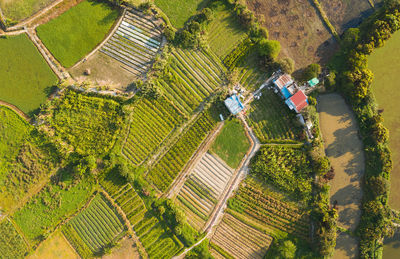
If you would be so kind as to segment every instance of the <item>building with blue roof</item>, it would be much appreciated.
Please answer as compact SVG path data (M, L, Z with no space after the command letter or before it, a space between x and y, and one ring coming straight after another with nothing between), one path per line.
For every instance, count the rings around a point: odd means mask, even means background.
M235 94L225 100L224 102L229 111L234 115L236 115L244 109L244 106L239 97Z

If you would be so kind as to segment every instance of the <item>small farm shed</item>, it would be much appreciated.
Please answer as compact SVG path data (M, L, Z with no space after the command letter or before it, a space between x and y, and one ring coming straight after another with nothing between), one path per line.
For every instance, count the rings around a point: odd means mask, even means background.
M301 90L300 90L295 93L295 94L285 101L285 102L291 110L295 110L298 113L303 109L308 106L308 102L307 97L303 91Z
M235 94L225 100L224 102L229 111L234 115L238 114L238 113L244 109L244 106L237 95Z
M315 86L319 83L319 79L318 78L314 78L312 79L307 82L310 87L314 87Z

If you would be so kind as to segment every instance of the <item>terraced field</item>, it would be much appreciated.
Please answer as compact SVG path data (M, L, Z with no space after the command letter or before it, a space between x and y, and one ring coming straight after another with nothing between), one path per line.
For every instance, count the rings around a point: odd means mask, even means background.
M216 121L211 114L210 110L208 110L203 112L171 148L157 163L147 174L147 178L161 191L166 191L167 189L189 160L190 158L208 134L214 127L216 125Z
M161 97L156 100L149 100L144 98L136 105L132 115L129 132L122 150L124 156L135 165L139 165L165 140L176 127L182 119L181 114L163 97Z
M218 200L222 194L231 178L234 171L218 158L208 153L206 153L194 168L192 172L177 196L177 199L181 204L187 215L189 223L197 229L201 230L212 212Z
M222 65L218 59L210 53L204 50L186 50L176 49L173 53L170 66L164 73L164 75L158 81L159 86L163 91L167 98L174 102L174 103L182 113L189 115L202 102L219 88L223 83L223 78L222 74L224 70Z
M211 247L216 246L218 247L211 250L212 255L216 258L226 258L218 250L222 249L226 253L230 254L234 258L259 258L263 258L268 248L272 241L272 237L240 221L234 217L228 214L225 214L215 233L211 239Z
M156 54L161 47L162 37L161 32L152 21L147 18L141 13L133 9L126 12L120 25L113 35L102 48L100 51L120 62L121 66L133 74L139 76L147 72Z
M96 254L103 248L115 240L117 240L125 234L123 222L119 217L116 212L105 199L102 195L97 195L93 200L88 207L67 223L63 231L65 235L72 245L83 258L91 254Z
M290 112L289 108L284 103L280 97L271 90L264 90L260 99L252 101L247 119L250 125L261 142L264 143L279 142L290 143L297 142L300 134L302 129L294 124L295 119L295 114Z

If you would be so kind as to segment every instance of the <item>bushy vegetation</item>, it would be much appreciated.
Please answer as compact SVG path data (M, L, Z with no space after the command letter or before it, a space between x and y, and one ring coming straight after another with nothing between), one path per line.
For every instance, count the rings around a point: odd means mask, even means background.
M64 67L70 67L80 60L100 43L108 32L118 17L119 11L113 8L106 2L101 2L93 0L86 0L70 9L58 17L38 27L37 30L38 36L53 55Z
M113 144L116 138L124 119L122 108L119 103L111 99L106 99L98 97L94 97L78 93L70 89L66 89L62 97L54 99L47 111L48 115L46 121L49 126L54 132L55 138L68 144L77 152L81 154L102 154L108 151Z
M0 38L0 61L0 99L16 106L24 112L30 115L37 112L41 104L44 103L53 86L57 83L58 79L33 44L29 39L26 34L19 34L21 35L4 38Z
M13 0L11 1L0 1L0 7L3 13L6 17L11 23L15 23L21 20L25 19L29 17L53 1L51 0Z
M373 76L372 72L367 68L367 57L375 48L382 47L395 31L400 30L400 3L396 1L385 1L383 7L361 25L359 31L355 30L350 31L346 41L343 45L340 55L336 57L332 66L337 72L336 82L340 91L344 93L356 114L360 127L360 131L364 144L367 163L366 163L363 206L363 213L359 225L358 234L360 238L360 254L361 258L381 257L382 253L381 241L390 231L390 210L388 206L388 187L379 188L375 180L379 178L389 180L390 173L392 166L391 154L387 142L388 137L387 130L382 124L381 115L378 113L370 87Z
M8 218L4 218L0 223L0 258L24 258L25 253L29 250L23 238L17 231L11 222Z
M308 200L311 198L312 186L311 187L312 180L311 175L312 169L306 153L301 148L282 146L263 146L258 153L253 159L251 166L250 174L261 178L264 182L273 186L288 194L294 198L300 200Z

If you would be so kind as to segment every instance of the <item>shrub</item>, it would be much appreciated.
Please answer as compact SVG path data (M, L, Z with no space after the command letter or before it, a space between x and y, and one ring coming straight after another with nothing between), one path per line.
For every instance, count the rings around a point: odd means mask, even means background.
M314 64L316 63L312 64L311 64L303 71L302 76L302 80L305 81L311 80L312 78L316 78L321 72L321 66L318 64Z
M289 74L293 73L295 67L295 63L293 59L289 58L284 58L280 60L279 59L279 63L278 61L281 70L285 73Z
M263 39L258 44L258 51L261 56L265 58L267 58L273 60L279 55L281 48L280 42L279 41Z

